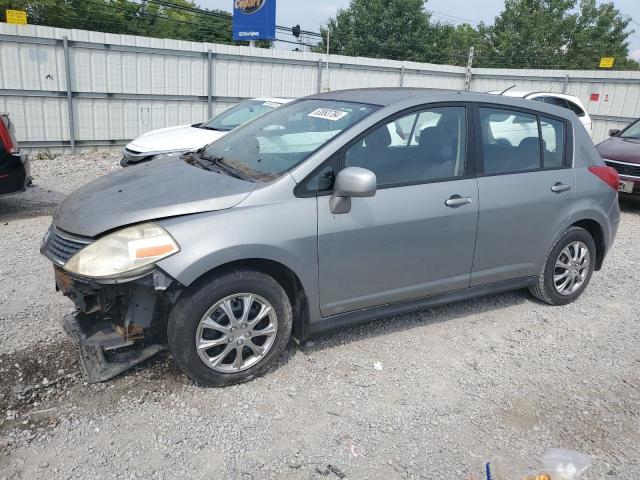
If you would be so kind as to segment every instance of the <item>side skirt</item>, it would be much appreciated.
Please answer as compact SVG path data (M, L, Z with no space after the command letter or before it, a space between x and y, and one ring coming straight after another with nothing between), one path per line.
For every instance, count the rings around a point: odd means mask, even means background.
M532 276L483 285L468 288L422 298L399 302L338 314L310 324L308 333L312 335L343 327L364 323L390 316L418 310L428 307L452 303L469 299L528 287L536 283L538 277Z

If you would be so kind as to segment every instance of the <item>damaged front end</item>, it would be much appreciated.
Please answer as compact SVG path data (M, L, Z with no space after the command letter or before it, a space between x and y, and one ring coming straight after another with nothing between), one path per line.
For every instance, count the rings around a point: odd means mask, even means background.
M42 253L53 262L56 289L72 300L76 307L75 312L64 317L63 327L77 348L80 369L85 380L92 383L105 381L143 361L166 348L166 324L169 313L181 290L181 285L157 268L137 278L105 281L79 277L64 270L62 266L70 257L89 243L85 238L72 236L52 228L45 238L42 247Z

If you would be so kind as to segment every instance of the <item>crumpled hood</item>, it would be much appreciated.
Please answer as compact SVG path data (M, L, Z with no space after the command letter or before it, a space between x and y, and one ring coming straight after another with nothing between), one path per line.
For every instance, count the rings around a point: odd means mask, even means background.
M129 149L140 152L156 152L181 150L185 151L190 150L194 150L209 144L217 140L229 132L223 131L219 131L196 128L189 125L178 126L165 128L149 132L135 139L126 146Z
M70 233L82 236L93 237L110 230L134 223L180 215L219 210L234 207L247 197L254 189L256 184L218 173L212 172L187 164L175 154L155 161L115 171L88 183L65 198L54 213L53 223L59 228Z
M603 158L634 163L640 163L640 140L627 138L616 137L612 137L595 146Z

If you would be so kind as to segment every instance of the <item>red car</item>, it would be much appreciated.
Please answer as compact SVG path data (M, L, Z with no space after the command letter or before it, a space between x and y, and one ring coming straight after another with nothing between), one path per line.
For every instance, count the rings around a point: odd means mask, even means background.
M0 112L0 196L24 191L31 183L30 166L26 153L21 152L17 143L12 122L7 114Z
M610 138L602 142L596 146L601 156L607 165L613 167L618 171L620 178L619 193L631 195L640 195L640 118L633 123L622 130L613 129L609 131Z

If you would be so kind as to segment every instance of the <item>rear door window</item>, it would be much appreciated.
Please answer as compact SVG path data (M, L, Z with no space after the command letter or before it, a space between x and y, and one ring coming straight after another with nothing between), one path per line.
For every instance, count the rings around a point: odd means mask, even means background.
M540 144L537 120L536 115L500 109L486 108L480 108L480 123L482 131L484 164L484 171L488 174L515 172L534 169L541 167L540 150Z
M558 168L564 166L565 125L562 121L544 117L540 118L534 114L495 108L480 108L479 112L484 166L484 174L514 173L545 168Z

